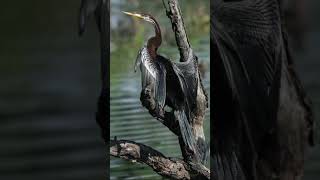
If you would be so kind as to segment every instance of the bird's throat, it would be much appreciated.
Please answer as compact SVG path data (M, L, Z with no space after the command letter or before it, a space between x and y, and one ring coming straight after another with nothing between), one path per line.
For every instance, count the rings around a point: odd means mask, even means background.
M153 60L155 60L157 55L157 50L161 44L161 37L157 36L153 37L148 40L147 47L149 53Z

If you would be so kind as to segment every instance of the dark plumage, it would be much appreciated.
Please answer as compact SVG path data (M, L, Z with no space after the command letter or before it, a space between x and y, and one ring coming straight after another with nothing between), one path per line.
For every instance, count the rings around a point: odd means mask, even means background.
M279 104L281 99L280 94L282 76L287 76L284 72L287 67L289 57L288 46L282 23L279 4L277 0L247 0L229 1L215 0L211 5L211 40L213 72L212 84L213 88L213 116L214 120L213 127L213 169L217 179L221 180L236 179L261 179L260 173L261 161L266 162L267 166L273 168L271 172L275 174L279 173L280 169L280 153L278 136L281 130L277 129L279 124L278 120ZM269 157L271 150L279 150L279 156ZM288 76L293 76L291 72Z

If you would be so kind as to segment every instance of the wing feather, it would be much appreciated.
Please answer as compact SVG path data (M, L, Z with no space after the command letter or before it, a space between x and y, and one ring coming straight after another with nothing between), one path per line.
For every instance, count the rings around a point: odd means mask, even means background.
M197 91L199 83L198 80L197 62L197 60L193 53L191 49L190 50L188 59L186 62L172 63L173 70L174 70L179 80L180 86L181 88L186 101L186 111L188 115L189 123L191 119L191 114L190 114L193 108L195 107L197 100L196 101L197 95Z
M144 46L138 53L137 58L135 64L135 72L138 66L140 66L141 76L142 85L142 89L145 89L151 86L152 88L151 90L153 95L156 102L156 111L161 112L165 105L166 95L166 71L165 66L161 63L152 59L146 47Z
M159 70L156 76L156 82L155 95L158 102L159 107L162 109L163 109L165 105L166 95L166 70L163 64L159 63L158 62L159 68Z

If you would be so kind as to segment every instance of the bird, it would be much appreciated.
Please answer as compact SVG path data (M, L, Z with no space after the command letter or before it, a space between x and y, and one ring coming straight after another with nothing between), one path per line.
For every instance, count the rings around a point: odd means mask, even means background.
M306 101L304 90L295 72L291 67L292 59L289 50L288 40L281 16L281 10L278 0L215 0L215 3L211 3L211 33L212 70L213 74L212 85L212 97L213 121L212 126L213 158L212 162L215 178L219 180L250 180L263 179L267 176L280 177L283 167L290 167L279 160L286 157L281 148L287 148L291 152L290 142L285 138L303 137L302 145L309 140L305 134L311 133L312 120L308 118L296 118L291 121L287 112L306 114L302 117L310 117L310 106ZM307 124L306 129L300 128L307 133L300 133L300 129L293 129L294 134L285 134L287 126L296 122L293 120ZM291 92L295 95L292 99L287 98ZM288 124L282 126L282 120ZM303 162L298 160L291 164Z
M206 151L202 151L196 141L192 131L192 126L193 120L191 114L196 105L197 91L199 84L197 77L198 73L198 69L194 66L198 64L197 59L192 50L189 51L189 56L187 62L174 62L158 54L157 51L162 42L161 30L158 22L152 15L145 13L134 13L123 11L126 14L143 20L152 24L154 28L155 35L147 40L147 43L139 50L135 65L135 72L140 66L142 86L142 93L145 89L150 93L151 91L152 96L155 101L154 116L159 119L163 118L164 112L164 107L167 105L173 109L175 118L178 120L180 128L181 135L185 144L196 157L196 162L204 162L205 160L204 155Z

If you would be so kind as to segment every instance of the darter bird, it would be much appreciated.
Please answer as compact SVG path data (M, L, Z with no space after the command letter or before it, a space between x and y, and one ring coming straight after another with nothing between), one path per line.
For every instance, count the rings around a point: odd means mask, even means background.
M125 14L136 17L152 24L155 31L155 36L149 38L146 45L139 50L135 65L135 70L140 66L142 86L142 96L145 94L152 94L155 104L151 109L154 109L154 116L161 120L164 114L164 107L167 105L173 109L175 118L179 121L180 130L183 140L186 145L191 151L191 153L195 154L198 162L204 162L207 150L203 150L203 143L197 143L193 134L192 129L193 117L192 119L191 111L196 107L197 90L200 83L197 78L198 70L196 67L198 62L196 57L190 48L188 60L185 62L173 62L157 53L158 49L162 43L161 30L159 25L155 18L149 14L124 12Z

